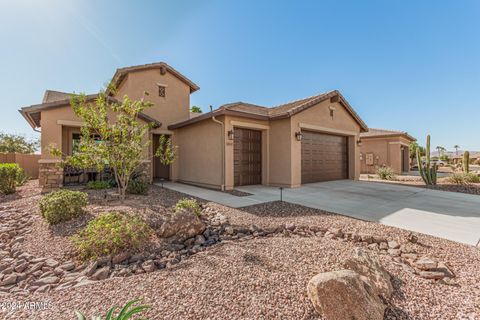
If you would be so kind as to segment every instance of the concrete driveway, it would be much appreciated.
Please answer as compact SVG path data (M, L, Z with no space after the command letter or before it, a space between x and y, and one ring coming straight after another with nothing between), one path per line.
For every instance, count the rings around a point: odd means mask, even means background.
M423 233L471 245L475 245L480 240L480 196L426 189L407 186L369 182L345 180L308 184L299 188L283 190L283 200L309 207L337 213L365 220L378 222L383 224ZM240 187L236 189L253 194L246 197L237 197L225 193L174 183L167 183L166 187L211 201L217 202L232 207L241 207L280 199L280 192L278 188L257 185Z

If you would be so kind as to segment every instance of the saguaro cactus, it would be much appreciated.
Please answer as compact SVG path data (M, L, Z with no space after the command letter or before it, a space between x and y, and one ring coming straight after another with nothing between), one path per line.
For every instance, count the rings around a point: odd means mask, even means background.
M437 167L436 163L431 166L430 161L430 135L427 135L426 147L425 148L426 160L425 164L422 163L421 158L420 152L420 148L417 148L416 154L419 171L422 178L426 185L436 185L437 179Z
M469 151L465 151L463 155L463 171L466 173L470 172L469 171L470 156Z

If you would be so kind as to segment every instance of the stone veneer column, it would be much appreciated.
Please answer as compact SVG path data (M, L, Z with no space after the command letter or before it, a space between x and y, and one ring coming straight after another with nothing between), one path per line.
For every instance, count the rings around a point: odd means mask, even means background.
M42 188L42 191L46 192L63 187L63 168L59 166L60 161L52 159L52 160L45 159L41 159L39 162L39 184Z
M152 161L150 160L143 160L141 166L140 164L139 170L141 173L143 180L148 183L152 183L153 182Z

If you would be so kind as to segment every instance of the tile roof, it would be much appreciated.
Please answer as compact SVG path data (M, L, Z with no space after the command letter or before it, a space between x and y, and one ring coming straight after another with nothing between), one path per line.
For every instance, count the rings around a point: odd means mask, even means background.
M392 136L390 137L399 136L404 136L413 141L417 140L416 139L407 133L408 132L383 129L369 128L368 132L363 132L360 134L360 138L370 138L385 137Z
M197 85L190 80L165 62L156 62L158 63L153 63L134 66L118 68L112 78L111 83L114 87L118 87L128 73L138 71L152 69L159 69L161 73L168 70L168 71L185 83L190 87L190 94L200 89Z
M46 90L44 94L44 97L42 102L45 103L57 101L67 99L71 98L70 97L70 93L63 92L52 90Z
M360 125L364 131L368 130L368 127L338 91L334 90L329 92L293 101L272 107L268 107L242 102L229 103L220 107L212 112L204 114L201 116L183 121L169 126L169 128L174 129L182 127L217 115L228 114L246 117L249 118L256 118L266 120L271 120L287 118L299 112L317 104L327 99L338 98L338 101L344 105L347 110Z
M70 105L70 93L66 93L58 92L63 94L67 97L60 100L55 100L48 102L44 103L21 108L19 111L22 115L33 128L40 128L41 126L40 119L41 121L41 112L46 110L58 108L68 106ZM152 123L157 128L163 124L161 122L149 116L144 113L140 113L139 118L147 122ZM86 101L94 101L98 96L98 94L90 94L86 96ZM109 102L119 102L116 99L109 97ZM47 95L47 92L54 92L50 90L47 90L45 99L48 100L50 94ZM61 95L55 95L58 99Z

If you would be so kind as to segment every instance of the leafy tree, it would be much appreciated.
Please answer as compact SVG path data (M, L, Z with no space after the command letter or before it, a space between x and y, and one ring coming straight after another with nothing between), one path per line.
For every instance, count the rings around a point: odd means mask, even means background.
M132 176L142 163L142 159L151 142L145 137L153 124L141 124L138 120L139 114L145 109L151 107L152 103L144 101L144 96L139 100L132 100L125 96L121 102L111 102L103 90L93 103L86 100L85 94L71 96L71 105L75 113L83 122L78 150L74 155L64 157L63 163L77 168L96 168L99 172L109 166L114 175L121 201L125 199L126 191ZM57 157L63 154L53 145L50 152ZM116 115L109 119L112 114Z
M460 146L456 144L456 145L453 146L454 150L455 148L456 155L458 155L458 150L460 147Z
M172 143L171 139L170 139L164 135L160 135L159 140L159 146L157 150L156 151L155 156L159 157L161 163L166 166L171 164L176 160L177 154L177 146L173 146Z
M190 110L192 113L202 113L202 111L200 107L196 106L192 106Z
M16 153L29 154L33 153L38 150L40 144L38 139L34 139L30 140L26 139L24 136L12 134L0 133L0 152L5 153Z
M412 161L415 159L416 155L417 149L419 150L421 156L425 156L425 148L421 146L420 147L416 141L414 141L409 144L409 155Z

